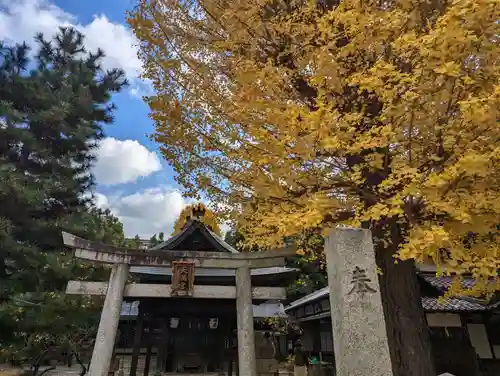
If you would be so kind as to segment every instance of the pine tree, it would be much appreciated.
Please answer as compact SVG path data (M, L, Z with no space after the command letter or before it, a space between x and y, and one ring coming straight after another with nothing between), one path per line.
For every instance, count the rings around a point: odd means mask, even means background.
M244 235L235 228L234 228L230 230L225 234L224 241L230 245L234 248L240 251L242 250L242 244L244 241Z
M286 238L283 242L286 246L295 249L295 255L287 258L286 266L290 268L294 268L299 271L299 275L291 283L287 288L287 298L291 301L324 287L327 286L325 256L324 258L323 247L324 242L318 228L314 230L310 230L298 236L291 236ZM240 252L255 251L263 251L255 245L249 245L246 241L244 234L234 228L225 233L224 241Z
M66 229L90 239L120 245L124 243L123 226L111 213L93 208L89 197L94 184L90 168L94 162L97 143L103 136L103 125L112 123L114 106L110 101L112 94L121 90L126 84L123 71L116 69L105 71L100 67L104 52L89 53L85 50L83 35L73 29L62 27L56 37L49 41L40 34L35 39L38 48L34 57L26 44L12 46L0 45L0 330L2 334L2 351L8 349L9 356L26 356L39 351L56 337L69 339L68 335L77 334L95 321L95 312L100 303L91 299L66 297L63 292L69 279L105 279L108 270L84 264L72 258L62 245L61 230Z
M137 234L132 238L127 238L124 245L126 248L135 249L140 249L141 247L141 239L139 235Z
M252 252L261 251L257 245L253 244L249 244L246 242L245 235L236 228L227 231L224 237L224 241L240 252Z
M109 103L111 94L120 90L126 83L123 71L115 69L104 72L100 66L104 53L100 49L95 53L86 53L82 34L71 28L61 28L54 40L47 40L40 33L35 39L39 49L33 59L26 44L11 46L1 45L0 52L0 243L0 280L18 272L38 266L40 253L52 251L61 247L60 228L71 216L87 211L88 194L94 183L89 170L95 158L94 152L98 142L103 136L102 125L112 122L113 104ZM30 260L25 256L30 253L34 256Z
M22 275L22 281L18 281L19 275L10 277L15 280L10 280L12 288L9 292L8 299L0 305L0 331L2 335L0 341L0 362L7 360L16 362L27 361L34 367L38 367L41 363L58 357L62 351L72 354L74 360L80 364L82 370L89 358L96 332L103 301L102 297L84 296L68 296L64 292L69 280L107 281L109 277L109 269L100 265L88 264L73 257L72 252L63 252L40 253L37 259L42 267L38 269L26 269ZM108 211L90 207L88 212L78 213L64 226L73 233L90 240L97 241L116 246L123 246L125 242L122 223ZM27 256L32 262L35 255L31 254ZM34 283L38 287L33 290ZM53 351L46 351L52 347Z
M159 241L156 234L155 234L149 239L151 247L155 246L160 243L159 242Z
M295 255L287 259L287 267L299 269L299 275L291 284L287 289L287 297L291 300L297 299L316 290L327 286L326 267L325 256L323 251L324 245L324 240L319 229L310 229L293 238L293 246L295 249ZM292 238L289 242L292 243Z

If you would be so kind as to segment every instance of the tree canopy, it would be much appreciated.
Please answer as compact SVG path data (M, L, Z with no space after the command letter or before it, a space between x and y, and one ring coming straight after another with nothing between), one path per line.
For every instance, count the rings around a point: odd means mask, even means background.
M199 219L212 230L216 235L222 236L222 234L217 217L207 206L202 203L197 203L195 204L187 205L181 212L178 218L174 224L174 229L172 235L179 233L183 228L189 218L193 218L196 211L202 211L203 215Z
M140 56L145 65L145 77L152 80L157 94L147 99L155 125L154 139L161 145L162 154L175 167L178 181L193 197L202 193L241 226L247 240L263 247L277 245L286 237L339 225L361 226L371 229L374 240L390 346L395 375L435 375L425 323L413 262L432 261L447 273L472 274L478 281L471 293L498 289L500 194L499 104L500 100L499 0L427 1L392 0L238 1L141 0L128 20L140 42ZM449 293L461 290L457 282ZM402 349L413 348L411 357ZM395 265L394 256L403 261Z
M61 29L56 38L47 41L41 34L35 37L38 48L32 59L27 44L0 47L0 168L0 279L8 273L16 273L27 268L25 256L29 253L35 254L62 248L60 229L72 222L73 216L86 212L91 190L94 183L90 168L95 159L95 151L98 142L103 136L102 125L112 122L113 104L109 102L111 93L119 91L126 82L123 71L117 70L103 71L100 66L104 52L86 53L82 35L74 29Z
M156 126L154 139L162 145L162 154L177 169L179 182L191 193L200 190L239 217L243 206L243 224L249 239L266 246L311 227L327 227L337 223L368 226L375 230L376 240L397 244L397 257L421 262L431 259L451 272L470 273L479 279L496 277L499 264L497 223L500 216L498 104L500 97L498 0L470 0L455 2L372 1L254 1L244 2L208 1L142 0L129 21L141 42L141 56L146 68L145 76L153 80L157 94L148 99ZM399 227L397 237L391 228Z
M324 241L319 230L309 230L296 237L285 239L285 246L295 249L295 255L287 258L286 267L298 269L299 275L291 283L287 288L287 299L290 301L300 298L327 285L326 272L326 265L323 250ZM240 252L259 251L259 249L256 245L250 246L246 243L245 236L234 227L225 233L224 241L236 249Z
M0 360L32 361L38 367L40 359L53 345L75 353L90 345L101 303L101 298L65 296L64 291L69 279L88 279L101 280L107 277L109 270L80 262L63 246L61 235L63 229L90 239L116 245L124 244L123 225L110 212L95 208L92 202L93 178L90 169L95 159L95 151L99 141L103 136L103 125L111 123L114 107L110 100L112 93L120 91L126 83L123 72L118 69L105 71L101 68L102 50L91 53L86 51L82 34L71 28L62 28L53 39L46 39L40 34L35 37L37 49L33 54L26 44L12 46L0 45L0 331L2 335L0 342Z

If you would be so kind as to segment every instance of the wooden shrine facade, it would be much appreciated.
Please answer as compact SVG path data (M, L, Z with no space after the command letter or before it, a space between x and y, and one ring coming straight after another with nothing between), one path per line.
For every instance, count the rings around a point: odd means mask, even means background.
M139 301L138 315L133 320L121 320L120 325L121 338L117 339L117 352L122 351L118 356L124 364L130 364L123 367L125 374L130 376L169 373L179 374L186 373L193 374L216 373L237 374L237 325L235 300L229 299L218 300L210 299L194 299L173 298L169 299L152 299ZM124 350L130 350L129 355L123 354Z
M441 298L453 281L451 277L437 277L434 271L430 272L420 271L418 275L423 305L431 337L432 347L436 369L439 374L447 372L457 376L474 376L479 374L492 375L500 374L500 302L496 301L485 302L478 299L466 298ZM300 325L303 331L302 341L310 356L314 356L328 363L334 363L335 359L333 342L329 296L329 289L325 287L290 303L284 310ZM475 283L473 279L464 279L462 283L467 289Z
M119 329L120 336L117 340L115 352L117 361L126 375L154 375L163 373L170 374L180 374L184 373L195 374L239 375L238 360L236 306L234 300L194 299L183 299L179 303L173 298L163 300L164 305L153 300L153 306L145 304L146 300L126 304L123 309ZM254 309L254 326L256 342L257 373L261 376L265 375L274 376L275 371L265 370L261 367L272 362L277 368L282 355L286 350L285 336L269 336L272 329L262 319L266 313ZM132 305L136 307L134 316L130 315ZM253 308L269 305L264 303ZM269 315L273 315L272 310Z
M155 375L169 373L186 374L214 372L232 374L232 364L236 354L238 375L257 376L253 307L253 302L280 301L286 298L285 287L293 270L285 268L285 257L294 254L289 250L241 253L233 249L197 220L190 220L180 234L149 250L136 250L122 249L88 241L67 233L62 233L65 245L74 249L75 257L91 262L111 265L109 282L69 281L67 288L68 294L103 295L105 299L89 370L90 376L107 376L110 368L123 301L139 301L139 314L133 325L136 336L130 374L135 376L137 368L137 353L143 345L156 348ZM144 374L149 375L150 364L146 364ZM268 284L274 280L274 286Z

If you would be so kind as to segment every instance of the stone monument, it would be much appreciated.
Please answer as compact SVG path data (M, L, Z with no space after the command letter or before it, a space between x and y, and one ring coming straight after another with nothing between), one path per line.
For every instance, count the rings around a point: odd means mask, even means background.
M342 228L331 229L325 241L325 253L326 257L335 355L336 361L337 376L393 376L383 310L379 286L371 231L362 229Z

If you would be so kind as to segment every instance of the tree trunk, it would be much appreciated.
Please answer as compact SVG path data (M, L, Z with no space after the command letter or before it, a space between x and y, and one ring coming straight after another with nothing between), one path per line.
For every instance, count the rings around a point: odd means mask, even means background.
M429 331L426 322L422 305L419 285L413 260L395 263L393 256L396 249L376 247L376 261L382 273L379 278L382 299L394 376L436 376Z
M6 280L7 279L6 266L5 257L2 255L0 255L0 286L2 286L0 289L0 303L7 299L7 294L5 290Z
M436 370L439 374L447 372L457 376L477 376L481 375L479 364L476 352L470 341L466 327L461 328L440 328L432 334L431 332L431 336L436 362Z

